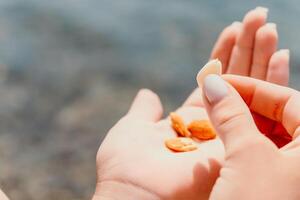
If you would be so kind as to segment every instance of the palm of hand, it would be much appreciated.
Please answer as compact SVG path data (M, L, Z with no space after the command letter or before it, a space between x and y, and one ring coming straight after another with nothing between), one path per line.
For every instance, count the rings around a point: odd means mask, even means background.
M218 138L206 142L198 143L198 149L194 151L182 153L174 153L167 149L164 144L165 139L177 136L170 125L170 120L166 119L158 121L149 121L135 117L129 115L120 120L109 132L106 138L100 148L97 156L98 174L98 182L110 181L130 184L161 199L187 199L191 200L196 199L208 199L215 182L218 177L221 164L224 158L224 150L223 145ZM183 106L176 111L181 115L186 122L197 119L208 119L207 114L203 107L189 106ZM281 124L257 114L252 113L258 127L267 131L278 131L282 134ZM273 132L264 132L270 134ZM275 128L271 129L274 125Z
M167 149L164 144L165 139L175 137L175 133L171 127L168 119L162 120L158 122L151 122L130 117L125 117L119 121L115 127L111 129L99 151L97 161L99 168L98 175L99 173L98 181L106 181L125 182L143 189L153 194L161 199L208 199L209 194L218 175L220 167L220 162L223 158L223 144L217 139L197 144L199 148L195 151L180 153L174 153ZM205 111L195 107L183 107L177 112L187 119L192 119L207 118Z

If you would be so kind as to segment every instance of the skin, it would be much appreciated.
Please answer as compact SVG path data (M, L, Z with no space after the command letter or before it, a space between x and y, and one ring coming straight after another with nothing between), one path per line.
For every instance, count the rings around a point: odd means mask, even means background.
M141 90L135 99L127 115L120 120L109 132L100 147L97 156L97 186L93 200L102 199L188 199L208 199L223 163L225 154L223 145L220 139L212 140L198 144L198 150L185 153L174 153L165 148L164 139L176 136L171 128L169 119L161 119L163 109L157 95L148 90ZM236 23L226 28L221 34L212 53L212 58L219 57L225 68L225 73L235 73L255 77L256 75L250 73L253 67L259 68L266 74L262 79L284 85L288 83L288 65L289 55L287 51L276 51L277 41L277 31L271 26L265 25L267 13L259 9L248 12L242 23L238 25ZM200 90L196 89L180 108L176 112L182 116L187 123L193 119L207 119L208 117L205 111ZM252 60L242 67L238 66L241 57ZM247 46L248 50L239 47L241 39L253 46ZM262 66L252 65L258 57L264 60ZM255 47L266 43L267 40L271 49L265 48L261 49ZM251 32L251 37L244 37L246 30ZM239 68L248 68L245 71ZM226 56L220 57L221 54Z
M238 22L235 22L224 29L221 33L211 53L211 59L215 59L218 58L222 63L223 73L228 74L237 74L245 76L248 76L285 86L288 86L289 76L289 50L276 50L278 41L278 34L275 26L267 24L262 24L262 21L265 22L267 16L262 14L263 11L259 10L251 10L246 14L242 23ZM203 106L201 99L201 90L197 87L194 92L188 97L184 104L190 106ZM248 40L249 46L247 50L242 50L238 46L237 38L244 38L244 40ZM256 70L251 68L263 68L259 71L266 71L265 76L257 76L254 72ZM244 57L250 57L252 60L246 64L237 65L236 63L242 63ZM250 30L251 28L252 35L245 38L241 36L241 32L245 34L246 30ZM264 65L260 66L251 63L264 63ZM261 24L260 28L254 24ZM259 58L263 60L260 61L256 60ZM261 46L266 46L260 50ZM248 70L244 70L245 67ZM230 62L230 67L228 66ZM252 71L253 73L248 73Z
M289 79L289 52L287 49L277 50L278 36L275 23L264 23L266 19L265 10L257 9L247 13L244 18L243 23L235 22L223 30L218 39L211 53L211 59L215 59L218 58L222 63L223 69L223 73L228 74L237 74L247 76L277 84L287 86ZM279 147L281 147L291 141L291 138L281 125L272 122L259 114L252 112L255 122L260 126L260 131L268 137ZM202 94L201 89L197 88L187 99L184 104L185 106L198 107L203 107ZM243 62L244 59L247 62Z
M209 200L238 199L255 199L259 200L267 199L278 200L283 199L296 200L300 198L300 193L298 187L300 183L300 175L297 173L300 166L300 125L300 92L289 88L246 77L226 75L223 78L232 85L227 84L221 79L213 78L213 81L209 81L204 84L204 96L205 106L211 121L216 129L220 138L224 145L226 154L224 163L220 171L220 175L218 178L210 196ZM252 117L250 109L256 111L263 116L280 124L286 129L293 140L283 148L279 149L268 139L261 134ZM220 87L214 91L209 90L209 84L216 84L220 85L220 80L228 87L226 92Z
M8 200L7 196L3 193L4 192L0 190L0 199L3 200Z
M135 99L129 113L122 119L117 124L109 133L100 148L97 156L99 189L96 194L100 196L104 193L100 188L107 183L125 183L135 187L148 194L142 197L140 196L128 197L121 195L126 199L184 199L182 198L195 199L201 197L201 199L207 199L213 184L218 174L219 164L214 160L208 162L207 157L216 158L214 153L222 144L217 145L205 143L201 145L202 149L185 153L174 153L167 149L164 144L165 139L170 138L174 138L175 134L170 125L169 119L164 120L160 120L162 109L159 99L154 93L148 90L141 90ZM203 111L199 109L194 111L183 110L179 110L178 113L187 117L189 113L194 112L194 115L201 116ZM154 174L160 174L158 177ZM220 159L224 156L220 155Z

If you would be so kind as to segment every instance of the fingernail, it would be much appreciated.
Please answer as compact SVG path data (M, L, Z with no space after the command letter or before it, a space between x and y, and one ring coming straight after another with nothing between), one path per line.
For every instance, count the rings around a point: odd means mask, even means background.
M240 26L242 23L238 21L235 21L230 25L235 26Z
M288 54L286 55L290 55L290 50L288 49L282 49L278 51Z
M261 11L265 13L268 13L269 9L265 7L263 7L259 6L254 9L260 11Z
M228 88L224 80L219 76L214 74L209 74L211 75L206 76L204 80L204 91L207 98L210 103L213 104L218 102L225 97L228 93Z
M271 28L276 29L277 27L276 23L268 23L265 25Z

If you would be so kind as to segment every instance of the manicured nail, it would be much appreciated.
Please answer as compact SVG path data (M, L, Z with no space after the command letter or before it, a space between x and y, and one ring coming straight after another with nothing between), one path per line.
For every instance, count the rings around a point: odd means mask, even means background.
M265 13L268 13L269 9L268 8L259 6L260 7L256 7L255 10L261 11Z
M282 49L278 51L281 52L288 54L286 55L290 55L290 50L288 49Z
M204 91L207 98L210 103L213 104L218 102L225 97L228 93L228 88L224 80L219 76L214 74L209 74L211 75L206 76L204 80Z
M238 21L235 21L230 25L235 26L240 26L242 23Z
M268 23L265 25L276 30L277 26L276 23Z

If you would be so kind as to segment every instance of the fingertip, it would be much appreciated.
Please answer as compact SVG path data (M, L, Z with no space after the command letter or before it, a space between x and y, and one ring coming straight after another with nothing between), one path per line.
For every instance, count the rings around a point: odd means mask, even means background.
M159 97L156 93L149 89L145 88L144 88L139 91L140 95L144 96L143 97L143 100L147 101L147 103L152 105L153 106L157 108L161 108L159 110L160 115L162 115L163 111L161 101Z
M290 55L290 50L288 49L281 49L277 52L284 55L283 56L287 59L289 59Z
M246 14L243 20L244 28L247 29L252 29L252 27L259 27L264 24L267 18L268 14L268 9L263 7L257 7L257 8L250 11Z
M274 62L277 63L281 62L282 65L284 62L284 64L288 63L288 62L290 58L290 50L288 49L281 49L277 51L272 55L271 60L270 62Z
M233 23L225 28L224 29L221 34L219 38L221 39L222 38L227 38L228 40L232 39L230 40L235 40L236 36L239 32L241 27L242 27L242 23L238 21L234 21Z
M259 28L256 34L256 39L262 41L262 44L263 42L265 46L266 45L270 46L270 44L277 44L274 46L277 46L278 36L277 27L275 23L268 23Z
M275 23L270 22L266 24L266 26L272 28L270 29L275 29L276 31L277 27L276 23Z
M143 88L144 89L140 89L135 98L128 113L130 115L137 116L135 117L139 118L152 121L156 121L160 119L163 113L163 109L159 96L155 93L149 89Z
M230 26L234 27L238 27L242 26L242 23L239 21L234 21Z
M277 48L278 40L278 35L275 23L267 23L259 28L256 32L255 37L254 49L250 73L250 76L258 79L265 80L267 75L268 69L268 64L271 57L273 55Z
M281 49L276 52L271 56L268 69L267 77L267 81L280 85L287 86L289 81L289 67L290 53L289 49Z
M151 90L146 88L143 88L139 90L137 96L137 97L142 98L150 98L150 100L156 101L160 100L159 99L158 95Z
M260 11L268 13L269 9L267 7L259 6L258 6L254 9L257 10L262 10Z
M227 96L228 92L228 88L226 83L219 75L213 74L208 74L204 79L203 88L205 95L206 98L210 104L214 104L217 103L225 97Z

